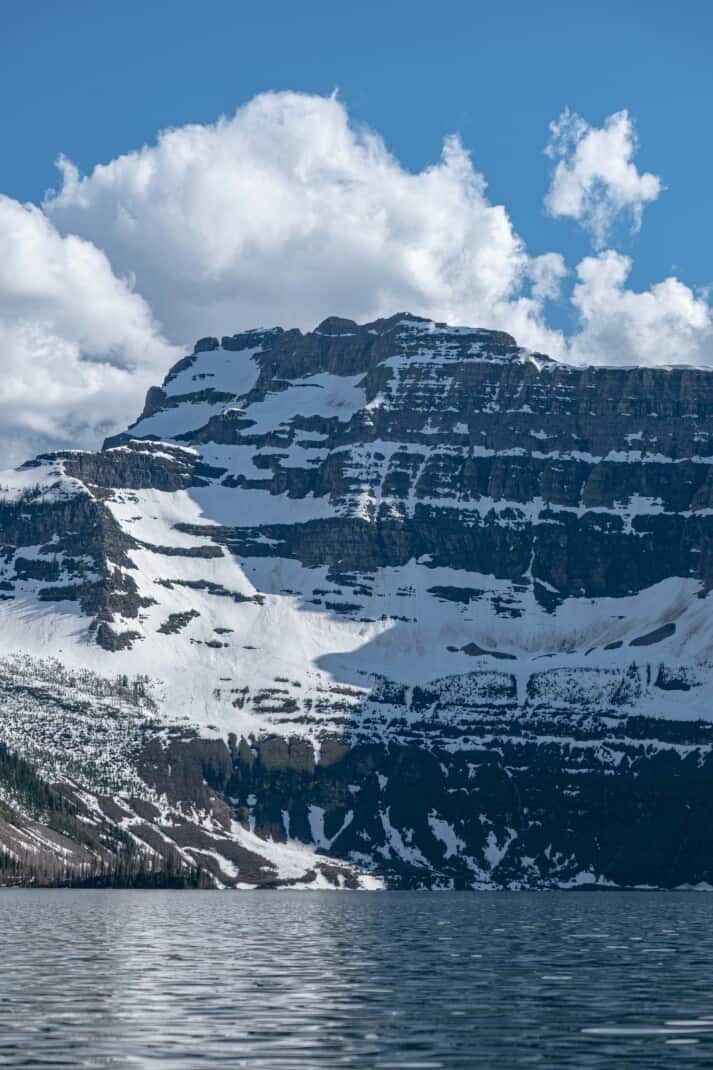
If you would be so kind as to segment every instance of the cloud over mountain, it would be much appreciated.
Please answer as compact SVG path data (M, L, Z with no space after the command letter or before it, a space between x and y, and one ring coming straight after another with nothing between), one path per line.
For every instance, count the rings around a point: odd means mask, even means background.
M71 164L62 160L63 186L56 197L46 203L46 211L62 232L79 234L105 249L117 271L134 275L137 287L175 338L187 339L206 331L234 330L239 325L276 322L310 328L330 311L364 320L405 308L486 325L512 321L533 345L548 338L541 321L543 300L561 269L558 258L530 259L504 208L488 201L485 182L457 137L446 138L439 162L417 174L407 172L374 132L353 126L340 100L293 93L265 93L253 99L232 117L207 126L188 126L162 133L155 144L117 159L82 178ZM527 292L534 276L538 284L534 297Z
M708 302L672 276L641 293L626 288L626 282L632 266L631 259L611 249L595 257L585 257L577 267L577 281L572 294L572 303L580 316L581 330L571 341L568 353L571 359L590 363L655 365L668 364L703 364L713 362L713 317Z
M0 195L0 451L8 463L23 461L28 453L64 442L76 445L94 444L101 433L137 406L148 385L179 352L162 338L144 299L112 271L108 258L92 243L72 235L62 237L40 209Z
M565 359L618 363L713 362L710 308L705 298L672 277L639 294L625 287L631 261L610 249L583 260L571 275L558 251L532 257L517 233L506 208L490 201L485 179L456 135L445 140L439 161L415 174L404 167L374 131L354 125L340 99L295 93L263 93L215 124L185 126L161 133L154 143L95 168L84 177L70 161L61 159L62 185L40 208L0 198L0 408L6 433L0 451L13 462L47 444L91 445L138 413L144 391L196 337L273 324L311 328L326 315L337 314L363 321L403 309L451 322L507 329L523 344ZM660 179L638 171L632 161L636 145L631 117L620 111L597 129L567 112L552 127L551 155L557 160L548 201L550 213L585 224L599 244L622 213L638 226L644 205L659 196ZM576 326L570 338L548 323L549 303L570 300ZM575 280L570 299L560 296L569 276Z

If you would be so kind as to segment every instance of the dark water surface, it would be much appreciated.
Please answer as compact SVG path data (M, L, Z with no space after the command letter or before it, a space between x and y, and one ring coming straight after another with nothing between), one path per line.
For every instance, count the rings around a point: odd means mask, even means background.
M0 1065L11 1067L106 1067L395 1068L418 1070L485 1067L654 1068L690 1063L713 1066L713 895L690 893L395 893L391 894L32 891L0 891Z

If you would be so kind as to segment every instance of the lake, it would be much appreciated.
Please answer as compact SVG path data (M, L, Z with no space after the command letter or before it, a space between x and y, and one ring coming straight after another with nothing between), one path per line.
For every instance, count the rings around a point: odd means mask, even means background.
M468 893L148 892L0 890L0 1065L4 1067L201 1068L390 1068L404 1070L483 1067L652 1068L691 1063L713 1065L713 896L703 893Z

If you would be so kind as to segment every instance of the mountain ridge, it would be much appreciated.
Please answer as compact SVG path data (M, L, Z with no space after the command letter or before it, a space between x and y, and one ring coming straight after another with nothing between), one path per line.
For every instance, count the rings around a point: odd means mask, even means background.
M359 884L359 870L397 886L497 887L713 883L704 828L710 760L709 720L713 702L713 639L708 600L713 577L713 375L693 368L571 367L521 348L504 332L457 328L402 314L363 325L331 316L313 332L262 330L202 340L150 391L140 419L97 452L58 451L0 476L2 654L42 660L52 654L69 670L145 677L161 725L216 741L225 770L213 790L233 825L265 844L298 844L352 867L338 878ZM678 829L693 821L697 850L678 862L661 796L674 792ZM637 856L635 815L645 811L654 833L648 854ZM211 860L217 882L240 884L240 864ZM634 824L605 826L615 796ZM198 772L175 812L186 811L203 778Z

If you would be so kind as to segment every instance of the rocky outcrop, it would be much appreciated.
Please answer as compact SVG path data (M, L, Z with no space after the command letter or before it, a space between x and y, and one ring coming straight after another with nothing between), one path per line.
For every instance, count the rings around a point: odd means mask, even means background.
M204 836L200 864L224 883L262 883L259 844L318 852L323 859L314 880L348 883L359 866L396 886L543 887L597 883L675 885L710 881L706 827L713 665L710 589L713 584L713 373L698 368L574 368L521 348L509 335L400 315L363 325L332 316L310 333L275 328L201 340L148 395L141 418L98 451L49 454L0 479L0 606L2 647L118 675L151 677L160 729L134 769L147 791L168 799L178 828L192 804L206 815L226 851L221 877ZM197 831L172 833L132 808L148 839L201 836Z
M4 714L0 722L0 885L150 887L378 887L381 882L359 867L300 844L269 843L235 821L234 804L225 792L233 776L233 760L226 740L201 738L194 729L162 726L144 678L103 678L87 672L71 673L62 666L24 659L0 663L0 700Z
M309 752L298 757L284 740L265 739L250 750L238 750L229 792L243 820L252 822L257 834L284 841L289 834L339 857L375 861L392 888L521 888L713 885L713 733L711 724L668 724L667 731L641 718L623 718L614 732L601 721L565 734L560 726L551 728L543 742L545 720L473 732L455 749L449 744L360 743L316 764Z

